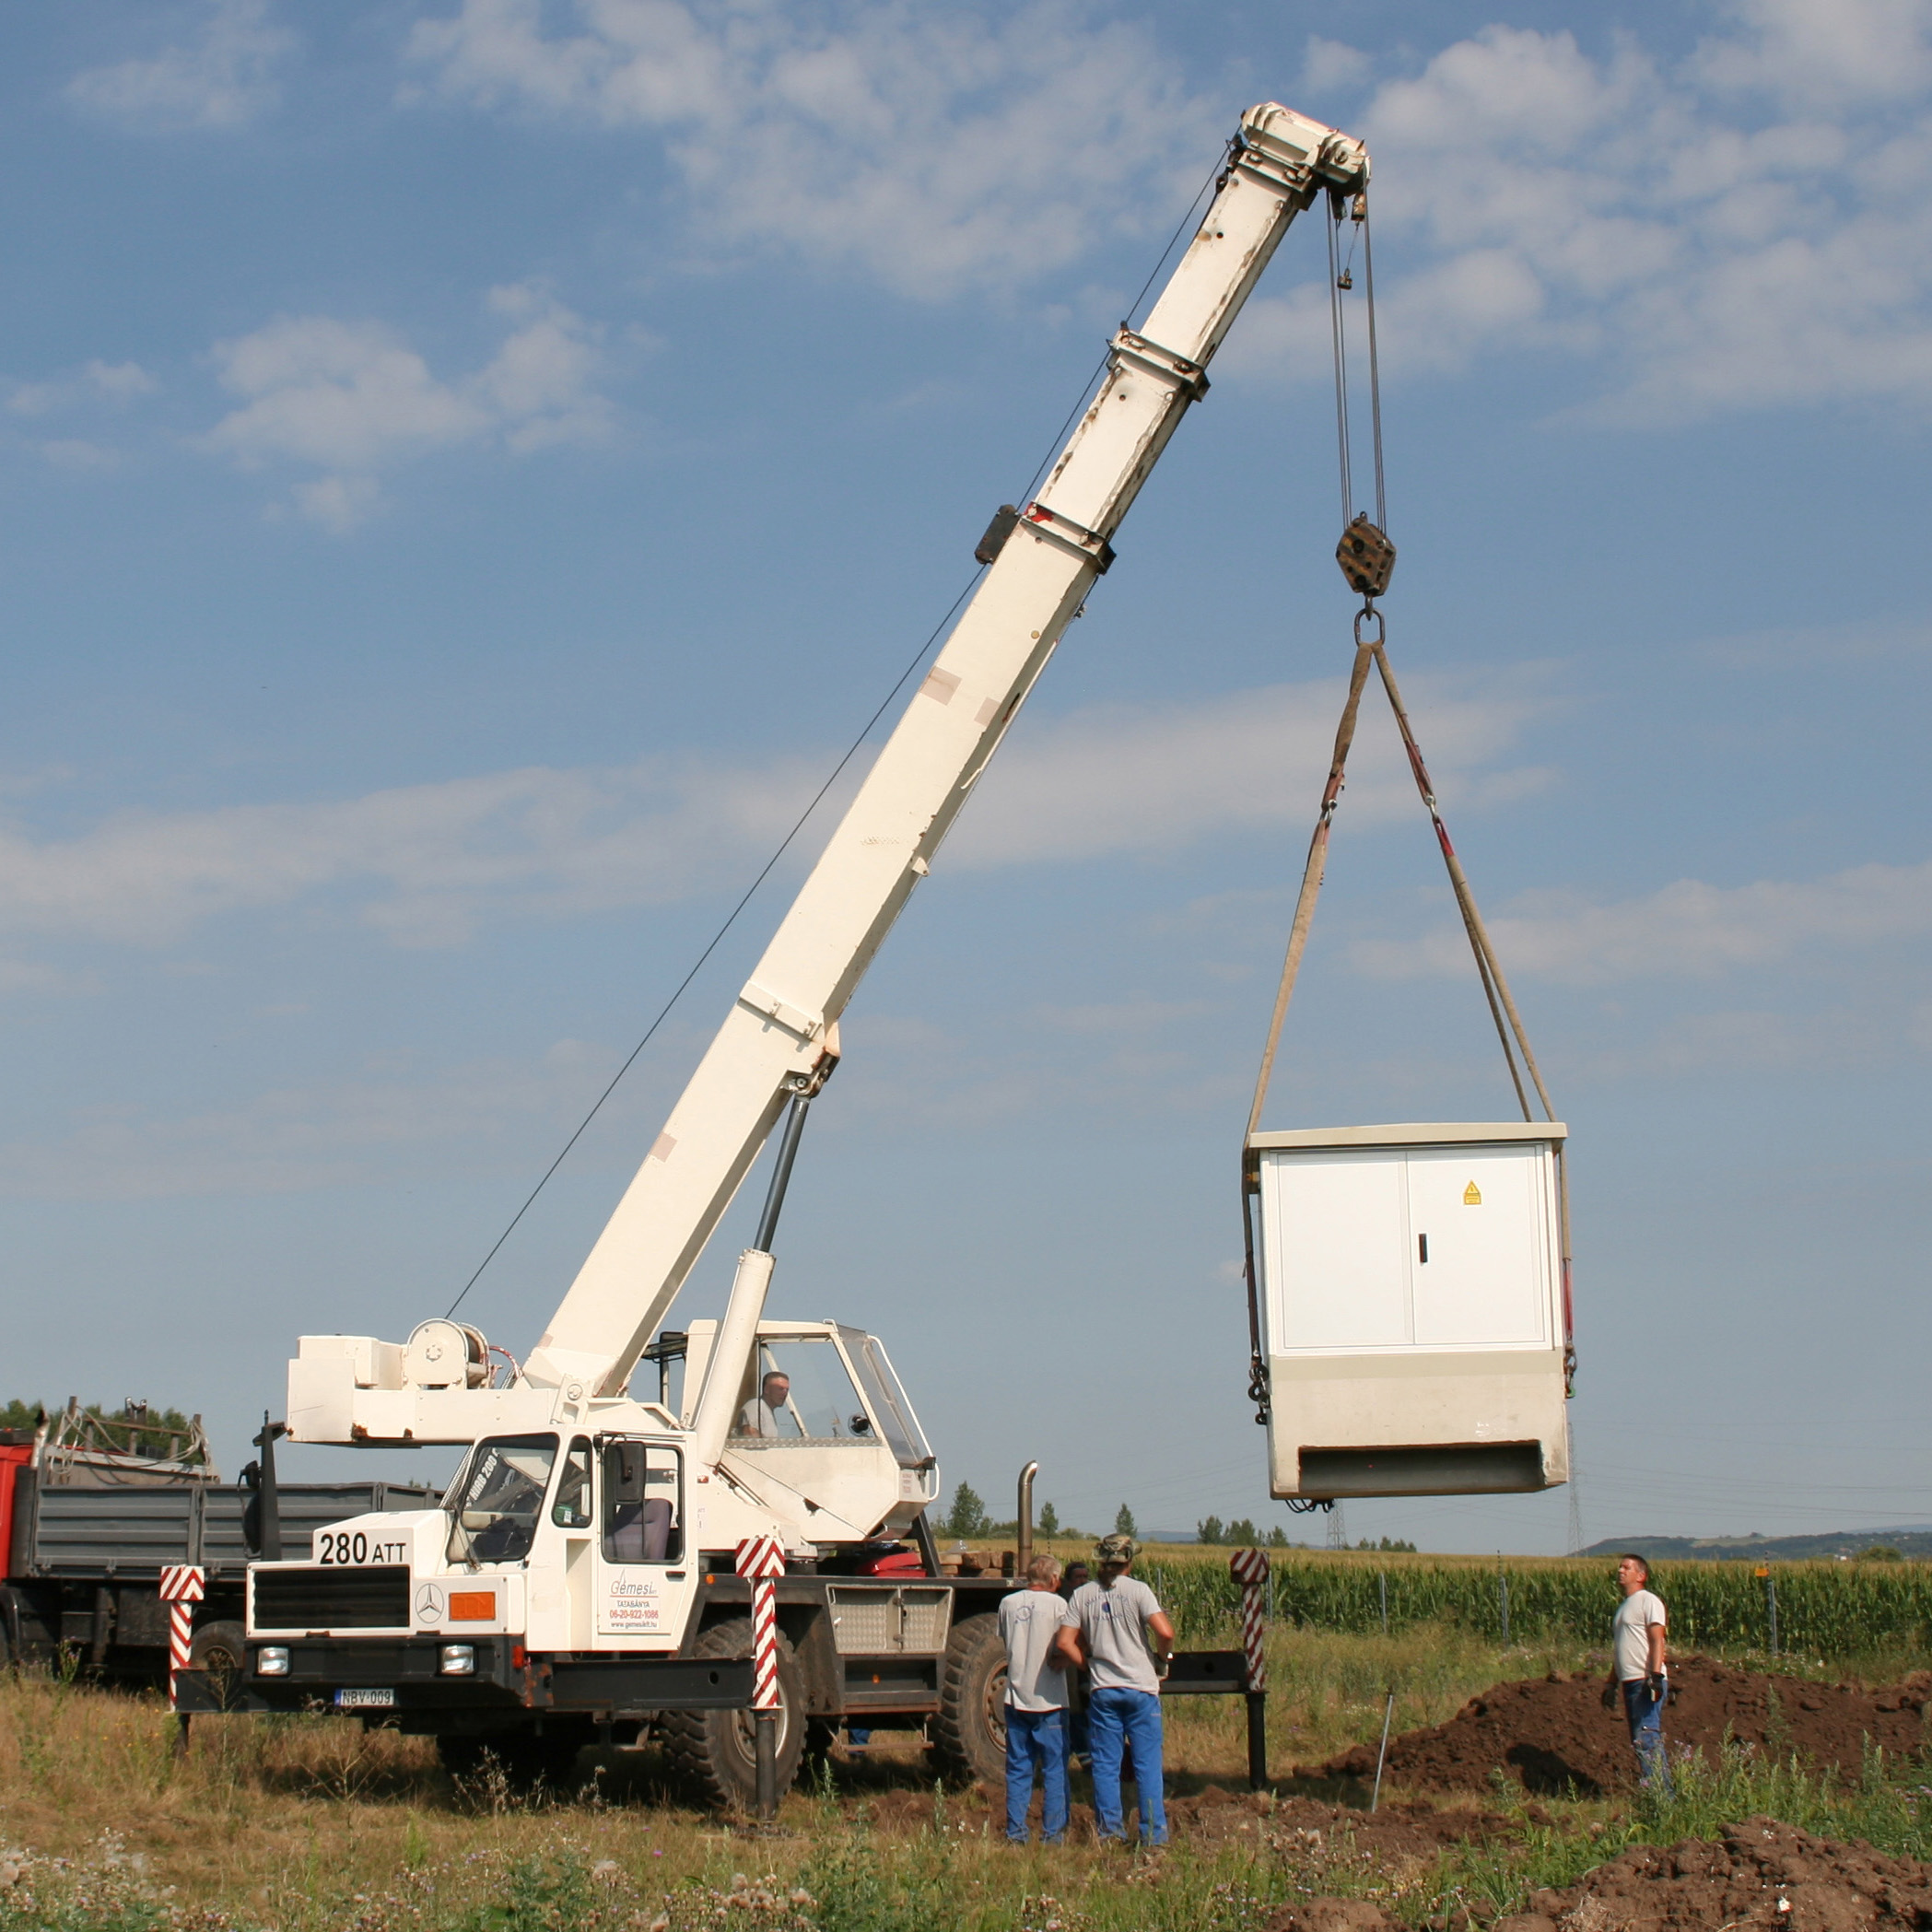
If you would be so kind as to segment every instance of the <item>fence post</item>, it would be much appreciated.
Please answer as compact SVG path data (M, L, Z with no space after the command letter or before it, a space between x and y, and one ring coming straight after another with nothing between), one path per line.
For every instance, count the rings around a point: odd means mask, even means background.
M1378 1583L1380 1601L1380 1615L1382 1633L1386 1639L1389 1633L1389 1626L1388 1595L1388 1581L1386 1572L1378 1572Z
M769 1822L777 1818L779 1800L777 1772L777 1729L780 1703L779 1685L775 1598L775 1579L785 1572L783 1551L774 1537L747 1538L736 1546L736 1574L751 1581L754 1652L754 1685L752 1708L755 1715L755 1807L760 1821ZM790 1714L795 1722L802 1714Z
M1247 1722L1248 1776L1251 1789L1259 1791L1267 1787L1266 1744L1265 1733L1267 1592L1271 1566L1265 1550L1247 1549L1235 1551L1230 1560L1230 1572L1243 1588L1244 1685Z
M1779 1655L1779 1637L1774 1578L1768 1565L1760 1565L1755 1573L1765 1583L1770 1656L1774 1658Z
M1499 1551L1498 1576L1502 1645L1506 1649L1510 1644L1510 1614L1507 1579Z

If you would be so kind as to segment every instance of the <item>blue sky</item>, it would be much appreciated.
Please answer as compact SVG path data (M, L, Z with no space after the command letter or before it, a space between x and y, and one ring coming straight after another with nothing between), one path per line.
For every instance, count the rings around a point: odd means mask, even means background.
M1920 0L1743 0L1722 6L781 6L643 0L76 5L7 24L0 219L14 286L0 328L0 567L9 688L0 748L0 1130L10 1392L149 1397L205 1411L231 1469L301 1330L404 1333L447 1306L790 820L966 582L986 515L1024 484L1244 106L1272 97L1366 138L1376 158L1398 670L1573 1141L1581 1376L1575 1412L1584 1534L1791 1530L1932 1518L1923 1392L1932 865L1921 732L1931 652L1922 478L1932 378L1932 8ZM1348 649L1317 224L1293 230L1059 656L847 1019L845 1063L814 1115L781 1236L775 1308L864 1323L886 1337L953 1480L1001 1498L1029 1455L1064 1516L1105 1528L1124 1497L1146 1525L1269 1512L1236 1282L1238 1141ZM1508 1095L1421 814L1370 711L1269 1124L1508 1116ZM533 1340L785 903L781 868L464 1306L518 1353ZM1563 1548L1569 1499L1352 1505L1349 1529L1450 1548ZM712 1313L744 1229L731 1224L678 1312Z

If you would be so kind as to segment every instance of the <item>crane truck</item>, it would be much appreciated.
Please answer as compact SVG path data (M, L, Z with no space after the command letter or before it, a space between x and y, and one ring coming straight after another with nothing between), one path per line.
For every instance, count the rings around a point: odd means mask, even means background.
M422 1321L404 1343L341 1335L301 1336L287 1375L287 1435L295 1444L467 1446L439 1507L360 1515L317 1534L310 1560L253 1563L247 1584L245 1700L254 1709L334 1708L436 1739L445 1763L460 1771L490 1751L517 1774L556 1770L584 1744L654 1736L701 1792L728 1804L753 1795L749 1588L732 1571L740 1542L773 1537L781 1544L779 1786L793 1779L811 1727L918 1724L969 1774L996 1776L1003 1759L996 1608L1005 1578L942 1575L925 1518L940 1492L937 1462L882 1341L846 1324L768 1317L773 1237L806 1109L837 1065L840 1015L1065 631L1113 557L1112 537L1187 410L1208 392L1207 366L1294 217L1323 196L1338 210L1366 188L1370 161L1361 143L1273 102L1243 116L1204 217L1144 322L1114 334L1101 382L1036 495L997 514L976 552L985 573L547 1326L520 1365L494 1372L484 1335L448 1317ZM764 1213L719 1319L662 1329L687 1275L782 1118ZM629 1386L647 1358L660 1369L656 1397Z

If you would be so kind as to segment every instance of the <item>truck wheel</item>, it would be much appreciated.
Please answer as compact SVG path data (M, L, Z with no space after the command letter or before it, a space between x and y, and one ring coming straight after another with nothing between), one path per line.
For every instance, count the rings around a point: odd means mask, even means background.
M939 1755L954 1771L978 1782L1001 1785L1005 1777L1004 1700L1007 1685L1007 1663L997 1615L989 1613L969 1617L953 1628L942 1665L941 1701L933 1727Z
M212 1684L225 1702L231 1689L239 1689L243 1680L246 1663L243 1625L238 1621L217 1620L194 1629L190 1645L189 1669L207 1672Z
M715 1807L748 1809L755 1804L755 1730L750 1711L713 1710L662 1712L658 1726L671 1765L699 1798ZM780 1797L793 1785L804 1750L806 1727L802 1678L790 1643L781 1633L778 1639L778 1681L780 1700L776 1744L777 1786ZM696 1657L742 1658L753 1655L753 1629L748 1617L719 1623L702 1633L691 1653Z

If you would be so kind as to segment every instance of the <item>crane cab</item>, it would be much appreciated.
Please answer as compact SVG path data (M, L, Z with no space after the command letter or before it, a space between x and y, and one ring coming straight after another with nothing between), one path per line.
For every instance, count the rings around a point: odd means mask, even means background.
M940 1493L937 1461L881 1340L861 1329L828 1320L801 1321L764 1318L756 1324L755 1343L729 1401L732 1423L724 1446L724 1466L767 1497L787 1494L799 1498L798 1516L825 1542L905 1536ZM684 1380L685 1426L696 1425L698 1391L710 1400L707 1376L719 1324L701 1319L689 1324Z
M1247 1180L1257 1212L1257 1294L1270 1390L1270 1490L1281 1500L1540 1491L1567 1481L1566 1350L1559 1165L1566 1130L1559 1123L1399 1124L1255 1133L1247 1145Z

